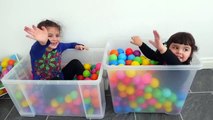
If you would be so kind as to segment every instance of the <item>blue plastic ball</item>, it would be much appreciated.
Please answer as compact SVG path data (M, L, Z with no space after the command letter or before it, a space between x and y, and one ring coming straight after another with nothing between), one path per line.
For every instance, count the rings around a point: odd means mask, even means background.
M121 53L118 55L118 59L121 60L126 60L127 57L125 53Z
M128 60L132 60L136 57L132 54L131 54L127 57Z

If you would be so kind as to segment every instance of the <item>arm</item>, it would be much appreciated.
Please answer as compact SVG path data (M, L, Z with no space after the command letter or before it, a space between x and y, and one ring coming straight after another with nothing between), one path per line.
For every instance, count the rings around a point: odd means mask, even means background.
M67 49L71 49L82 50L88 50L88 48L82 44L76 43L77 42L74 42L70 43L60 43L62 50L63 51Z
M152 60L154 60L159 61L159 57L157 55L155 51L154 51L144 43L143 42L140 38L139 36L135 36L131 37L132 40L130 42L135 45L138 46L142 53L148 58Z
M170 51L172 50L167 49L165 53L161 54L159 53L162 58L162 60L166 62L167 65L183 65L183 63L181 63L177 57Z

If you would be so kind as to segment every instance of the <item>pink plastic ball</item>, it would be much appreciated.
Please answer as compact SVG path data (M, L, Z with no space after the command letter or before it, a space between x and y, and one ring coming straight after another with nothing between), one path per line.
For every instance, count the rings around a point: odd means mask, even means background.
M149 84L150 83L152 79L152 75L149 73L144 74L142 77L144 85L145 84Z
M97 63L95 68L97 69L95 70L100 70L101 66L101 63Z
M118 70L117 72L116 70L116 75L119 80L123 80L126 76L124 71L120 70Z

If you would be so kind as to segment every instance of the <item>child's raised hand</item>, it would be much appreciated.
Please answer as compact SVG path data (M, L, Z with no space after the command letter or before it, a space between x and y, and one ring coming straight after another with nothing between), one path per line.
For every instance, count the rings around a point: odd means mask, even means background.
M167 49L163 44L161 41L160 36L156 30L153 30L154 38L154 42L153 40L149 40L149 41L154 47L158 49L158 50L161 54L165 53Z
M77 45L76 44L75 49L80 50L88 50L88 47L87 47L83 45Z
M133 39L129 42L137 46L141 46L143 43L143 42L140 38L139 36L134 36L130 38Z
M46 45L46 44L48 40L48 32L46 28L42 26L42 29L40 29L33 25L32 28L25 26L24 31L28 33L28 35L26 35L26 37L36 40L42 45Z

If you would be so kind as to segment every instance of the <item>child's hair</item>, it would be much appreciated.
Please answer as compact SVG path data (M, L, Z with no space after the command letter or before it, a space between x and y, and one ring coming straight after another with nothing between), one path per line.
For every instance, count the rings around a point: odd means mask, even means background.
M60 33L61 31L61 26L55 22L47 19L47 20L42 21L36 26L41 29L42 26L46 27L44 28L51 27L56 27L59 31Z
M190 60L191 62L193 56L193 52L195 52L199 49L198 48L196 45L194 37L189 33L187 32L178 32L174 34L168 39L168 41L166 42L168 49L169 47L172 43L175 43L187 45L191 46L191 52L190 56L186 62L186 63L190 63Z

